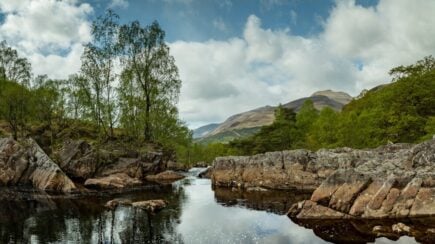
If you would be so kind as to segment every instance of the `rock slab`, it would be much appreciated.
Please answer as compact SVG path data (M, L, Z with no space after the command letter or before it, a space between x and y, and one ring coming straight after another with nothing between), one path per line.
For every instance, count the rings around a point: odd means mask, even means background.
M44 191L65 192L70 192L77 189L72 181L61 169L58 165L51 160L33 139L27 139L20 143L10 138L0 138L0 186L18 186L29 185L36 189Z
M355 167L348 169L338 169L325 180L321 184L313 193L309 201L304 201L294 205L289 211L289 216L293 218L302 219L318 218L325 219L336 219L339 213L348 218L366 219L409 218L435 216L435 140L430 140L417 145L405 144L395 144L384 146L368 151L361 151L357 154L363 154L368 155L355 162Z

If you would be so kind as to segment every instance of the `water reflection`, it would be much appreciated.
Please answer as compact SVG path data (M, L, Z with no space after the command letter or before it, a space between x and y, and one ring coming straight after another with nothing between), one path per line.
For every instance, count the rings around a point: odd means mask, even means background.
M367 220L349 220L345 221L335 220L299 220L293 219L293 221L304 227L312 229L316 235L324 240L336 243L390 243L394 242L401 243L435 243L435 217L429 217L427 218L399 219L379 220L375 219Z
M193 177L195 170L189 177L172 185L156 186L127 194L104 194L70 198L58 197L48 197L44 194L32 192L22 192L18 194L10 190L0 188L0 243L195 243L325 243L324 240L338 242L352 241L349 236L357 236L351 227L360 228L365 225L348 222L352 227L340 225L344 223L328 223L329 227L318 222L296 224L284 215L291 204L309 196L302 194L279 192L243 192L226 189L211 189L210 180ZM115 198L123 198L138 201L153 199L164 199L169 203L167 208L152 216L144 211L126 206L121 206L113 210L104 209L104 203ZM356 241L375 241L386 244L388 239L377 239L372 233ZM413 239L403 239L396 236L399 241L408 241ZM332 238L331 234L339 238Z
M239 190L228 188L214 188L214 195L217 202L225 206L244 206L248 208L258 210L262 210L279 214L286 214L291 206L295 203L310 198L311 192L283 191L247 191Z
M287 207L288 203L285 197L272 197L269 205L265 194L232 195L237 193L222 190L212 191L209 180L192 177L198 172L192 172L189 177L172 185L162 186L127 194L91 196L76 198L47 197L43 194L32 192L22 192L18 194L4 188L0 194L0 243L163 243L281 243L322 242L312 231L295 225L284 215L279 215L263 211L250 210L246 208L265 209L273 210L273 206L280 206L275 212L283 212ZM103 207L105 203L114 198L125 198L137 201L152 199L164 199L170 203L167 208L155 215L150 215L144 211L123 205L113 210L108 210ZM248 199L242 204L233 204L232 199Z

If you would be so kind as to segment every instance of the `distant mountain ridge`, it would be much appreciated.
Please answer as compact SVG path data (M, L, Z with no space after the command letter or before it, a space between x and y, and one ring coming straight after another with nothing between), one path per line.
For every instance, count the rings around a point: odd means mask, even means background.
M221 124L217 123L211 123L213 124L208 124L200 127L194 130L193 131L193 137L194 139L203 137L210 133L211 132L215 129Z
M212 124L206 125L194 130L194 135L201 135L195 139L199 142L207 143L215 141L225 142L241 136L238 136L239 134L245 136L249 135L248 131L254 133L261 127L272 124L275 118L274 113L276 106L265 106L231 116L221 124ZM296 112L298 112L306 100L312 100L315 108L319 110L325 107L329 107L337 111L341 110L343 106L350 102L353 98L348 94L344 92L340 92L329 90L314 92L310 97L306 97L298 99L282 105L287 108L291 108ZM210 130L207 134L204 128ZM245 133L237 133L242 130Z

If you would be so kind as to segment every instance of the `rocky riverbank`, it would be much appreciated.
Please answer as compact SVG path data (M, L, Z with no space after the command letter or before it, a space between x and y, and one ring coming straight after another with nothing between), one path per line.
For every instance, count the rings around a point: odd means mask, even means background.
M275 152L243 157L221 157L216 159L211 170L211 178L214 186L250 189L314 190L311 198L293 205L289 212L289 217L301 219L312 219L383 218L397 218L418 217L435 215L435 140L430 140L419 144L392 144L379 147L375 149L357 150L348 148L324 149L314 152L299 150Z
M72 181L61 169L58 165L47 156L34 140L30 139L26 140L21 143L9 138L0 138L0 186L30 185L36 189L44 191L51 191L70 192L78 189Z
M425 217L435 215L435 139L417 145L403 144L396 144L384 146L370 151L358 151L359 159L355 160L353 168L341 168L328 177L313 193L310 200L302 201L292 206L289 212L290 217L298 219L356 219L405 218Z
M354 158L360 155L353 155L351 149L343 148L344 149L324 150L320 150L316 152L312 152L307 150L298 150L271 152L250 156L241 156L219 157L214 160L211 173L212 184L216 186L244 188L264 188L284 190L290 190L294 189L311 191L315 189L330 175L339 168L350 168L354 166Z
M91 189L122 189L144 185L150 177L155 182L162 178L167 182L182 177L171 171L162 175L171 177L162 177L160 173L165 172L169 158L159 151L149 151L143 152L123 149L111 150L104 148L97 149L83 140L69 140L65 142L61 149L53 153L53 159L49 157L33 139L28 139L18 142L10 138L0 138L0 186L14 186L31 187L37 190L52 192L82 192Z

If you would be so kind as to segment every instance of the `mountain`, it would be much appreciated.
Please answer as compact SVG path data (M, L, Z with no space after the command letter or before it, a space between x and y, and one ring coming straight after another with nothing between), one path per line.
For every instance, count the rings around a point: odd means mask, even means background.
M202 135L201 137L196 137L197 142L203 143L218 142L227 142L235 138L247 136L251 135L257 131L263 126L272 124L275 118L274 113L276 106L265 106L256 109L234 115L230 117L221 124L210 124L194 130L194 133ZM341 111L342 107L351 101L352 97L346 93L329 90L321 91L313 93L310 97L306 97L298 99L282 105L287 108L290 108L297 112L306 100L312 100L316 109L320 110L325 107L330 107L337 111ZM207 133L201 133L195 132L204 127L211 128L215 128Z
M211 123L213 124L208 124L204 126L202 126L193 130L193 137L194 139L203 137L205 136L215 129L221 124L218 123Z

